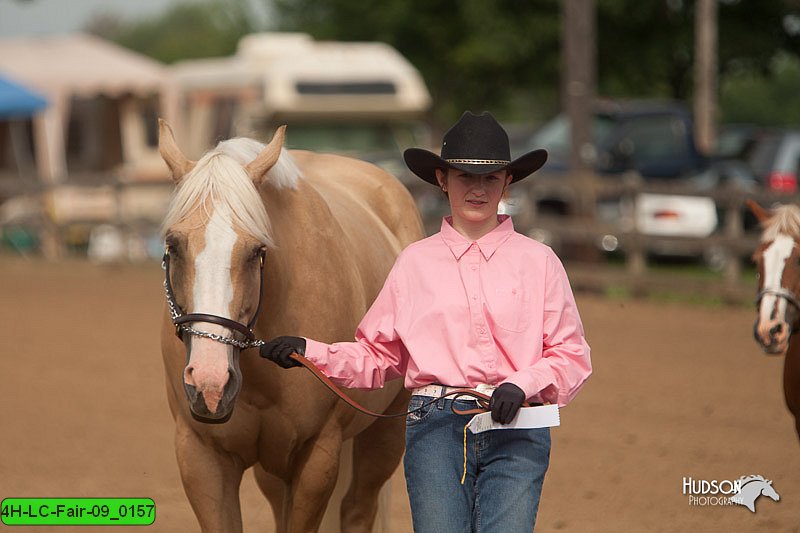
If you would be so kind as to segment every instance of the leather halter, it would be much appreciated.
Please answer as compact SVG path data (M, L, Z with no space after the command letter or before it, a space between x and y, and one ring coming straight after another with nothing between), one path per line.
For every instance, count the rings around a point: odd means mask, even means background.
M246 325L226 317L205 313L184 313L175 300L171 282L169 248L166 248L163 258L162 265L165 271L165 280L164 284L167 300L175 327L176 336L181 339L184 331L197 336L209 336L214 340L244 348L259 346L262 342L255 339L255 334L252 329L256 322L262 305L263 289L263 271L265 267L265 251L261 250L259 259L260 269L259 277L260 281L259 290L259 300L253 317ZM238 341L215 335L197 331L187 325L192 322L201 322L212 323L239 332L245 337L246 341Z
M783 298L789 303L793 305L796 309L800 310L800 299L791 291L783 287L776 289L764 289L759 292L755 300L755 306L759 305L764 296L769 295L773 295L779 298Z

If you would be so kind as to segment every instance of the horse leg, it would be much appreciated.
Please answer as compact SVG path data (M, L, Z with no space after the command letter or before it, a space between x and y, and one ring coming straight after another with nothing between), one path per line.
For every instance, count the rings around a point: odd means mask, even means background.
M178 464L185 492L203 532L225 533L242 532L242 522L239 497L239 489L245 466L237 456L212 447L203 442L197 433L188 428L176 430L175 444Z
M323 434L307 445L295 462L295 474L292 481L291 499L289 503L290 513L288 530L290 533L318 531L329 500L338 478L339 458L342 444L340 431L329 435Z
M405 420L401 417L390 419L379 419L353 439L353 466L352 479L349 489L342 502L341 509L342 533L368 533L372 531L378 508L378 498L381 488L397 469L405 449ZM408 406L408 394L401 392L385 412L403 412Z
M287 517L289 513L287 494L287 486L283 481L276 477L267 473L259 463L254 466L254 473L256 482L259 488L264 495L271 506L276 524L276 533L285 533L287 525Z

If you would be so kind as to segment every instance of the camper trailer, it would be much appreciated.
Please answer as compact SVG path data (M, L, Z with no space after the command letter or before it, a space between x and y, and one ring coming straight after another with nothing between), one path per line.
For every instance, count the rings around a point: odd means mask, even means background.
M374 42L319 42L303 33L262 33L246 36L240 41L236 55L227 58L184 61L171 66L180 93L178 134L187 141L189 156L198 156L221 139L242 134L267 141L279 124L288 124L286 147L347 154L375 162L402 179L404 174L400 153L407 146L429 144L428 132L422 120L432 101L419 72L390 45Z

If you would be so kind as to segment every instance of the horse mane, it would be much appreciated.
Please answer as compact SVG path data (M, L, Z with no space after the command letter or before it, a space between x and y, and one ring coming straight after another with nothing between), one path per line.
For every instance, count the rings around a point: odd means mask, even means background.
M184 219L199 205L206 209L206 201L210 198L214 209L221 208L229 212L234 222L267 246L274 247L270 221L263 202L254 183L243 167L254 159L265 145L253 139L241 137L222 141L212 150L203 155L192 171L183 177L175 191L162 226L162 235L170 227ZM286 150L282 150L279 159L267 174L264 183L278 189L284 188L295 189L302 176L298 167Z
M742 476L739 480L740 484L742 487L747 484L753 481L762 481L770 484L770 481L765 479L762 475L751 475L749 476Z
M775 240L779 234L784 234L796 239L800 238L800 207L793 205L778 205L772 212L772 216L766 221L764 230L761 239L762 242L769 242Z

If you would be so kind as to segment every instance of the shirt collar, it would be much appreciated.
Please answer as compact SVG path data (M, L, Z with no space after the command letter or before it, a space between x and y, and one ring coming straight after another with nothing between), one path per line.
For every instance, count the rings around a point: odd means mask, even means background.
M514 225L509 215L497 215L500 223L491 231L476 241L470 241L453 228L451 216L444 217L442 221L440 236L458 261L473 244L476 244L486 260L488 261L499 247L509 238L514 231Z

